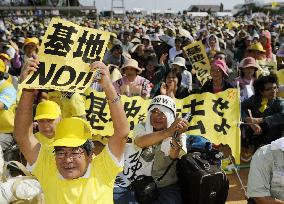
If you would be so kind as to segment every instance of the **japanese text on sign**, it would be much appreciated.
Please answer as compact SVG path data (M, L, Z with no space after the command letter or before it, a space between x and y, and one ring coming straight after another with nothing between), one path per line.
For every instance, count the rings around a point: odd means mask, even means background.
M210 79L210 63L205 51L205 49L201 41L196 41L198 42L194 42L183 48L192 66L196 71L196 72L198 79L202 85L209 79Z
M109 33L77 25L73 23L59 19L53 18L48 27L42 42L38 55L40 62L38 70L29 76L21 85L22 88L51 89L55 89L61 91L76 92L84 92L91 82L94 74L94 72L89 72L89 64L95 61L102 61L109 38Z
M190 126L188 130L188 134L201 135L209 139L214 143L218 144L221 143L230 145L234 156L238 154L240 142L239 141L240 137L239 136L240 133L238 125L240 118L240 103L238 89L229 89L217 94L207 93L190 95L190 96L181 100L176 100L177 113L182 116L189 112L193 115L190 120ZM109 110L106 102L105 95L102 93L88 90L86 93L86 108L87 118L94 130L94 134L105 136L111 136L113 132ZM122 100L131 131L133 130L134 126L140 122L145 121L150 100L145 100L140 97L130 97L122 96Z

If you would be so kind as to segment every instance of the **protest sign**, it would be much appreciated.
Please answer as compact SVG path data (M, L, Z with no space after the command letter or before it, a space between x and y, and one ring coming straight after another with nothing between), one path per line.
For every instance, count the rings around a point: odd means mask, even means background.
M284 100L284 69L279 69L281 70L278 70L276 74L278 79L279 87L279 89L277 95L278 97L282 97Z
M239 163L240 149L240 131L239 127L240 115L240 97L238 89L228 89L228 90L215 94L209 93L197 94L191 95L181 100L176 100L177 112L180 116L184 116L187 112L191 113L193 117L190 121L190 126L188 132L190 134L197 135L201 135L207 138L212 142L219 145L220 143L227 144L231 147L233 156L235 157L237 163ZM100 92L92 91L89 88L86 93L86 113L87 118L94 130L94 133L98 135L111 136L113 133L112 123L108 106L104 93ZM123 96L121 98L131 130L132 131L135 125L141 122L145 121L149 104L151 100L145 100L140 97L131 97ZM130 136L131 138L132 133L131 131Z
M150 149L144 149L142 154L142 149L140 148L135 147L133 143L127 143L125 148L124 161L124 166L123 171L119 174L117 175L115 183L115 186L123 187L127 187L138 177L136 176L143 175L150 176L151 174L152 167L153 163L153 160L146 159L148 155L149 157L149 153L146 151L150 151Z
M266 73L260 73L263 75L269 75L267 74L272 73L276 74L277 70L277 63L274 61L273 61L257 60L257 62L260 67L263 71L261 71Z
M95 61L102 61L109 38L110 33L85 27L80 26L70 22L55 18L53 18L48 27L40 47L38 55L40 63L38 70L25 79L21 86L23 88L48 89L55 89L61 91L76 92L84 92L88 86L89 87L94 74L94 72L89 72L89 65Z
M196 70L196 74L198 79L202 85L209 79L211 78L210 73L210 68L211 70L210 63L210 62L205 51L205 49L201 41L197 41L190 44L183 48L189 60L192 65L192 67Z

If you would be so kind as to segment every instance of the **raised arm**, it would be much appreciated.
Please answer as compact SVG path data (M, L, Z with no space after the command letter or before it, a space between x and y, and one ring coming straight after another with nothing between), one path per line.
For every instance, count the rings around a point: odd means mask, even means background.
M32 108L35 94L36 90L31 90L23 89L21 97L16 111L15 122L14 132L14 136L19 146L21 151L24 155L29 164L32 165L36 160L39 153L40 148L40 144L34 136L32 131L33 129L32 125L33 119ZM37 65L36 60L31 60L26 63L25 68L22 74L21 79L25 79L31 71L36 71Z
M175 131L178 131L180 134L186 131L188 127L187 121L186 120L181 118L177 118L173 124L168 128L160 131L158 131L148 134L141 136L137 136L134 141L137 146L141 148L143 148L151 146L155 144L157 144L163 140L174 135Z
M101 62L96 62L91 65L91 69L96 68L100 68L101 78L99 82L105 93L108 101L111 117L113 122L114 134L109 140L108 145L109 148L113 155L120 161L124 152L125 146L129 132L129 127L126 115L122 104L120 100L120 96L117 93L111 81L109 71L106 65Z

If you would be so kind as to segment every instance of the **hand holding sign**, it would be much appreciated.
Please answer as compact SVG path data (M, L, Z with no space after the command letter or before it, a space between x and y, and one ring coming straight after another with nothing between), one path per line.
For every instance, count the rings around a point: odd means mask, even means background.
M24 65L23 70L21 74L20 79L21 82L25 80L31 73L36 72L38 67L39 63L37 59L28 59L26 63Z

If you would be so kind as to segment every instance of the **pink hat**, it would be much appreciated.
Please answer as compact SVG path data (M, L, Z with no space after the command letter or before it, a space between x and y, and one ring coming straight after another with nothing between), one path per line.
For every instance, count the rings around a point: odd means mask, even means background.
M220 68L227 77L228 75L228 68L226 64L223 60L221 60L217 59L219 60L214 60L211 64L211 68L212 70L213 66Z
M241 61L240 66L240 68L243 68L254 67L258 69L260 68L257 63L255 59L251 57L246 57L248 58L245 58Z

